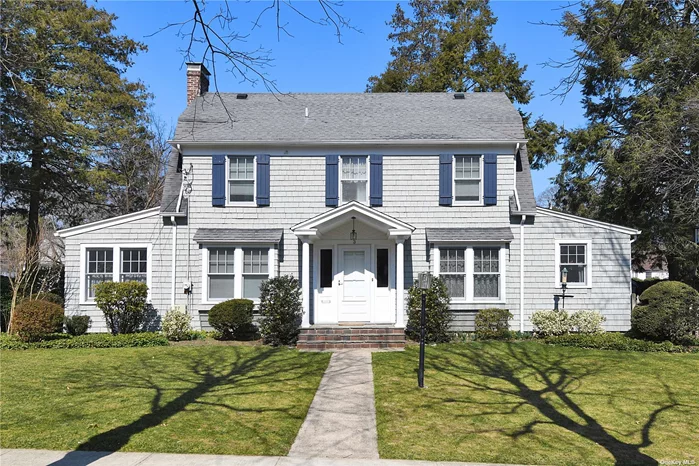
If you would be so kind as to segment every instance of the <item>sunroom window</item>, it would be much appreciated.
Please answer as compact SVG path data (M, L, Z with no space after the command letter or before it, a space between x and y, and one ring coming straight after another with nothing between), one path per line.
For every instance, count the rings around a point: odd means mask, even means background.
M113 280L113 248L94 248L86 250L87 261L86 286L88 299L93 299L95 296L95 286L100 283L111 281Z

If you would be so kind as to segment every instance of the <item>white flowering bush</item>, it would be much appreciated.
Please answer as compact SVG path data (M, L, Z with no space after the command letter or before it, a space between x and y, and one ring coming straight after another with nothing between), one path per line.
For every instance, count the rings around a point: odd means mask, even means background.
M163 333L167 338L168 340L177 341L189 339L189 334L191 327L190 323L191 319L190 315L185 312L173 309L168 311L165 315L162 321L162 329Z
M606 317L602 316L600 312L591 310L581 310L573 313L570 318L571 324L578 333L587 334L598 334L606 332L601 325L606 321Z
M568 334L572 328L571 318L565 310L541 310L533 313L530 319L536 328L537 333L541 336L547 336Z

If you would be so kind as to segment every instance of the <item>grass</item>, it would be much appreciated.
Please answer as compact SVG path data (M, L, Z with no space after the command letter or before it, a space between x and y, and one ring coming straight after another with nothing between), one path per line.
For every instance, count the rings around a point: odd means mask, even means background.
M331 355L320 353L303 353L284 348L237 346L173 346L145 348L3 351L0 355L2 366L0 402L0 446L4 448L21 448L108 451L134 451L254 455L286 455L303 421Z
M425 390L417 389L416 372L418 357L417 346L408 347L404 353L374 353L373 359L380 457L410 459L557 465L658 464L660 460L699 463L699 355L621 352L550 346L531 342L485 342L428 346L426 354Z

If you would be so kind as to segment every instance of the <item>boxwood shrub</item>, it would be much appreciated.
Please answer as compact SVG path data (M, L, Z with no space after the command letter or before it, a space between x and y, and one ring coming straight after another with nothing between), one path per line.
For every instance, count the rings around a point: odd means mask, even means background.
M71 337L65 334L51 335L43 341L31 343L24 342L17 338L11 335L4 335L0 336L0 350L48 349L104 348L141 347L168 346L169 343L166 337L160 333L150 332L143 333L125 334L113 335L106 333L97 333Z
M290 345L295 344L298 338L302 315L302 307L301 290L299 280L292 276L288 275L273 278L265 281L261 285L260 308L260 331L265 343L276 346L281 345Z
M64 322L64 326L68 334L74 336L78 336L82 335L86 333L89 327L91 320L89 316L81 315L74 315L65 317Z
M254 304L250 299L232 299L217 304L212 307L208 314L209 324L216 330L221 333L221 338L225 340L243 336L249 332L252 324Z
M545 342L552 345L595 349L646 352L667 352L671 353L694 352L699 352L699 348L695 348L687 346L676 345L668 341L664 342L655 342L644 340L634 339L619 333L603 333L601 334L571 334L555 336L551 336L544 339Z
M480 340L499 339L508 339L512 336L509 330L509 321L513 316L508 309L492 308L487 308L479 311L475 318L475 332L476 338Z
M699 330L699 293L691 287L683 283L674 281L665 281L654 285L647 289L640 297L641 303L634 308L631 315L632 330L637 334L649 339L659 341L668 340L678 343L694 332Z

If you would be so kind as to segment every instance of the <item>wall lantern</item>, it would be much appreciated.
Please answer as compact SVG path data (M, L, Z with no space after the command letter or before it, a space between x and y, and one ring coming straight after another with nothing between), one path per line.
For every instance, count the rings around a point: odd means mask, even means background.
M352 218L352 230L350 234L350 239L352 240L353 244L356 244L357 240L357 233L355 229L355 221L356 217L354 216L350 218Z

